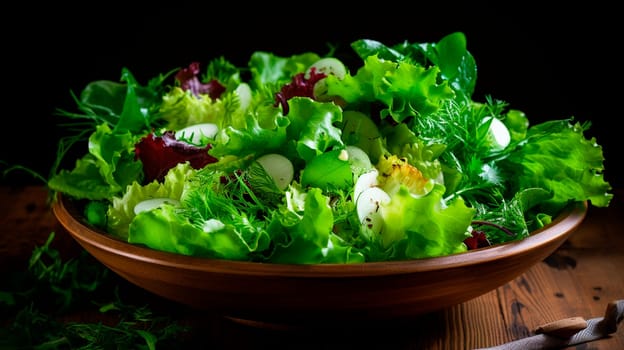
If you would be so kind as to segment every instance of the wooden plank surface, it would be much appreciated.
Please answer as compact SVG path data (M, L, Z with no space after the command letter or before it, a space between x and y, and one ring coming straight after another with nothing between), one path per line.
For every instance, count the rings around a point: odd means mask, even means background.
M337 348L448 349L469 349L489 347L533 335L537 326L557 320L577 316L587 319L604 316L607 303L624 298L624 207L619 191L609 208L590 208L586 220L562 247L542 262L530 268L527 272L499 288L462 304L418 318L405 324L363 329L338 329L288 330L265 327L253 327L187 308L149 294L129 284L123 290L133 297L148 302L158 311L169 313L181 322L194 328L192 337L197 337L207 346L218 348L294 348L300 349ZM44 187L36 186L16 187L0 186L0 269L2 273L25 267L33 248L44 243L50 232L56 232L55 248L70 257L81 249L58 223L47 204L47 193ZM624 326L620 324L617 332L606 338L588 343L583 348L600 350L624 349ZM70 315L68 319L84 322L102 322L102 313L86 310ZM341 340L331 340L334 333Z

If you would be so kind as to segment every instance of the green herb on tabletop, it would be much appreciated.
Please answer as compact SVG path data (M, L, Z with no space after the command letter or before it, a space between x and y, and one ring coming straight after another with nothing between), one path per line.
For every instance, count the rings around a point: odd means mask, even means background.
M132 349L183 348L184 342L179 338L187 333L188 329L179 325L174 318L154 314L148 306L140 306L123 303L118 293L118 280L108 270L84 251L76 258L64 262L57 250L51 247L54 237L52 232L45 244L33 250L27 271L17 271L4 280L0 292L0 308L3 316L3 326L0 330L0 349L100 349L117 348ZM94 307L93 312L102 312L102 319L109 321L90 323L70 321L74 312L80 312Z
M264 51L252 52L246 67L237 67L222 56L209 62L204 70L198 61L152 79L144 86L124 67L121 82L99 81L89 83L76 102L81 113L63 112L78 122L77 136L88 137L88 148L80 152L74 163L56 170L47 182L51 191L86 205L85 216L90 223L119 238L158 250L201 257L274 263L355 263L437 257L524 238L553 220L567 205L585 201L597 207L609 206L611 185L603 179L603 152L594 139L585 135L591 125L570 118L533 124L522 111L489 94L479 101L474 95L478 70L464 34L456 31L433 43L403 42L392 46L366 38L350 43L359 61L347 66L334 50L324 56L310 51L283 57Z

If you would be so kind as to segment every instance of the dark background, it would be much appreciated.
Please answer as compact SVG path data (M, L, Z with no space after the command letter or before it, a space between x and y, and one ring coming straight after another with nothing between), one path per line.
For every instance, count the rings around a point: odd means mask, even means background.
M586 136L595 136L605 155L605 178L615 187L622 187L622 176L619 163L622 146L615 141L620 137L622 102L621 94L622 68L620 18L614 6L594 2L583 5L544 8L523 3L517 6L507 2L460 5L441 2L425 5L415 2L408 6L390 2L340 9L338 4L305 3L298 8L274 3L247 5L240 3L179 7L159 7L151 3L142 8L135 4L133 9L108 3L89 2L89 6L35 5L20 5L0 24L3 38L2 105L3 130L0 148L0 159L9 165L23 165L46 176L55 156L57 139L65 132L57 124L63 119L53 114L57 108L75 111L70 92L79 93L88 82L100 79L119 80L122 68L127 67L142 84L159 74L195 61L204 63L221 55L240 65L245 65L252 52L262 50L287 55L311 51L325 53L330 42L347 51L351 42L363 38L374 39L390 45L402 42L434 42L455 31L464 31L478 68L477 89L473 99L482 101L486 94L505 101L513 108L523 110L533 125L546 120L573 117L578 121L591 121L592 125ZM1 180L6 183L41 183L24 172L13 172Z

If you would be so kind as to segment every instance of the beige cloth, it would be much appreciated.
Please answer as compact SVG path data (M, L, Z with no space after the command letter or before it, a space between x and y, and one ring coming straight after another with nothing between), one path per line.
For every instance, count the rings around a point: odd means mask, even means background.
M617 326L624 318L624 299L614 301L608 304L604 317L598 317L587 320L587 327L568 337L562 337L549 334L539 334L492 347L479 349L482 350L530 350L553 349L563 348L578 344L584 343L603 338L617 331Z

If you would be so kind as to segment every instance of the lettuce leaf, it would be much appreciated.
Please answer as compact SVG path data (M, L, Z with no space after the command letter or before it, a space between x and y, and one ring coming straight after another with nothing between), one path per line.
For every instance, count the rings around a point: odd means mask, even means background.
M180 201L185 187L185 182L195 174L195 170L187 163L180 163L168 171L162 182L155 180L145 185L142 185L136 181L127 187L121 197L116 196L112 197L108 212L107 231L112 234L124 239L128 237L128 232L129 226L135 216L134 209L137 204L144 200L154 198L170 198Z
M268 261L274 263L295 263L299 264L318 263L350 263L363 262L365 258L362 252L352 246L352 242L347 242L332 232L334 224L334 215L329 203L329 197L325 196L320 188L311 188L306 192L295 186L291 186L290 190L286 192L286 202L279 212L276 212L269 228L275 243L275 248Z
M380 206L380 211L385 223L391 223L383 227L379 237L384 247L397 245L396 258L403 259L422 258L447 255L461 252L467 249L463 242L469 236L468 230L476 210L467 206L460 197L448 203L444 202L443 197L445 190L444 186L437 184L427 196L419 197L412 195L405 186L392 196L389 204Z
M342 112L339 106L332 103L320 103L304 97L295 97L289 100L290 110L288 117L290 121L287 131L288 147L294 148L301 159L308 161L335 146L343 146L343 142L341 138L341 130L335 125L342 120Z
M277 86L285 84L289 82L293 76L304 71L315 62L321 58L318 54L311 52L304 53L287 57L279 56L269 52L259 51L255 51L251 56L248 64L250 72L252 76L252 81L253 87L258 88L268 85Z
M405 61L399 62L384 60L375 55L366 58L363 66L357 72L355 76L348 74L341 80L331 75L327 77L328 94L339 96L349 104L356 104L364 102L380 102L386 107L380 111L382 119L390 115L395 122L403 122L407 117L418 116L423 117L438 110L445 100L454 98L455 94L446 80L439 81L440 67L433 65L428 68Z
M213 220L203 227L196 225L172 205L167 204L153 210L140 213L131 222L129 228L128 242L147 246L153 249L174 253L192 256L218 258L233 260L249 260L249 253L255 250L258 245L265 246L256 242L255 247L250 247L237 230L232 226L221 223L217 220ZM266 236L259 235L257 239L264 238L268 242Z
M52 190L66 193L77 198L96 200L107 199L119 193L128 185L134 181L140 181L143 175L141 163L135 160L133 151L135 142L137 138L129 132L122 133L120 132L114 133L107 124L99 124L89 139L89 153L77 161L75 167L70 170L62 170L58 173L51 176L48 182L48 187Z
M499 165L507 171L507 178L511 180L510 191L517 192L527 188L542 188L552 193L553 197L542 203L542 210L553 213L557 212L571 201L589 201L596 207L607 207L613 195L609 193L611 187L609 183L604 180L604 158L601 147L594 138L585 138L584 133L591 125L576 123L571 119L549 121L530 127L527 132L526 142L522 144L504 160Z

